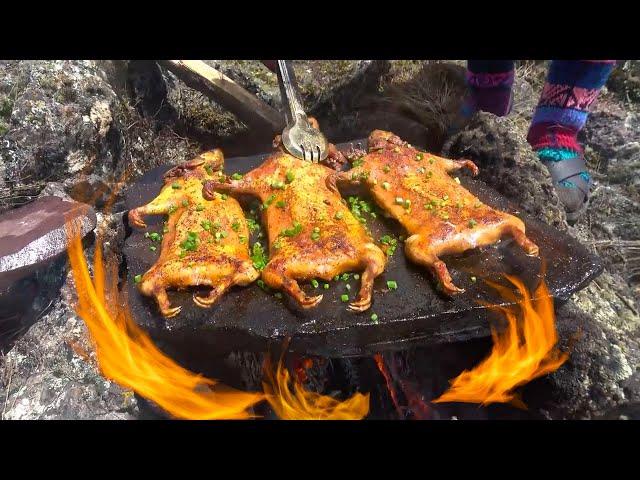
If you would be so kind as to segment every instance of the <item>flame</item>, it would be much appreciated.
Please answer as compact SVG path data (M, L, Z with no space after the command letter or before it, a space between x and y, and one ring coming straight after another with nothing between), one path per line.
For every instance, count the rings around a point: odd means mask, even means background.
M555 327L555 317L552 297L543 279L532 297L520 279L505 274L505 276L517 288L518 295L510 289L491 282L486 282L498 291L503 298L516 303L514 307L488 306L503 313L508 322L506 330L501 333L492 327L493 349L489 356L471 371L465 371L452 381L450 389L433 402L465 402L486 405L493 403L510 403L521 408L527 408L513 390L531 380L556 370L567 360L568 354L561 352L556 346L558 339Z
M343 402L332 397L305 390L299 381L293 382L293 389L290 388L291 377L281 358L274 372L270 358L267 354L264 365L265 377L263 384L263 390L267 394L266 399L278 417L284 420L362 420L369 412L369 394L364 394L357 392L351 397Z
M77 224L67 223L69 242L68 253L78 298L77 313L86 323L94 343L99 367L104 376L152 401L174 417L182 419L245 419L253 416L247 409L264 399L264 394L241 392L225 387L214 380L208 379L184 369L161 352L146 334L132 320L126 297L118 291L117 263L111 259L107 262L108 278L105 273L100 240L96 241L96 251L94 259L94 281L90 277Z

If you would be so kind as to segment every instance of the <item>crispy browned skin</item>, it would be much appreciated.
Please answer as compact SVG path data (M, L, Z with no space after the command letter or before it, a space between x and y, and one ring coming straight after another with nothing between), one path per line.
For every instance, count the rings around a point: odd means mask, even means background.
M341 181L363 185L370 191L378 205L401 223L411 235L406 241L405 250L408 257L414 262L428 267L437 277L444 292L450 295L464 291L453 284L446 266L438 257L447 254L458 254L470 249L496 243L503 235L511 235L528 255L538 255L538 247L526 237L524 224L519 218L494 209L484 204L449 175L465 166L476 176L478 167L470 160L450 160L419 151L389 132L375 130L369 136L369 153L363 157L361 164L346 172L336 172L329 180L330 188L335 189L335 183Z
M242 209L235 199L217 194L208 199L202 197L203 182L207 178L218 177L224 161L222 152L216 149L202 154L194 159L167 172L164 185L159 195L149 203L128 212L130 224L145 228L143 215L168 215L159 258L149 271L144 274L138 288L145 296L154 296L162 314L167 318L179 314L181 307L171 307L166 290L171 288L182 289L193 286L210 286L213 290L206 296L193 296L194 303L202 307L210 307L232 285L247 285L258 278L259 273L253 266L249 253L249 231ZM198 236L196 251L185 250L181 246L188 238L190 231Z
M323 295L309 296L300 288L297 280L322 279L327 281L343 272L364 270L361 279L361 286L357 298L348 306L351 311L364 311L370 307L374 279L383 272L386 262L386 256L344 204L340 196L327 187L326 181L334 171L326 166L297 159L279 148L260 166L238 180L206 181L204 197L208 198L217 195L216 191L258 196L263 203L263 215L268 233L270 260L262 272L262 279L270 288L287 291L303 308L312 308L321 301ZM333 146L330 150L330 155L339 155ZM289 229L292 236L283 235ZM298 223L300 232L294 233Z

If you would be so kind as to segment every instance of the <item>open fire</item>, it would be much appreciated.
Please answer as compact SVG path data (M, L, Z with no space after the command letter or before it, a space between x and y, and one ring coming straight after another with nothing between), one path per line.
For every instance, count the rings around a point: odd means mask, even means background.
M487 405L493 403L510 403L521 408L525 408L524 404L514 392L515 388L543 375L557 370L568 358L568 354L558 350L553 300L543 279L532 296L517 277L504 275L516 287L517 292L493 282L488 282L505 299L516 303L516 307L487 306L502 313L508 322L504 332L492 327L493 347L491 354L476 367L470 371L466 371L451 381L451 388L433 402L466 402Z
M297 379L291 379L287 370L279 363L273 372L271 362L266 361L264 387L266 393L238 391L184 369L157 348L146 333L135 324L129 311L126 297L118 288L117 264L111 258L103 259L100 237L96 240L93 280L90 275L77 225L70 223L67 227L69 242L68 254L77 294L77 313L86 323L94 343L99 367L104 376L152 401L174 417L182 419L247 419L255 416L250 408L266 399L279 417L285 419L360 419L367 415L369 407L369 396L358 393L343 402L328 396L306 391Z
M70 241L68 253L77 293L77 312L86 323L94 343L99 367L104 376L152 401L172 416L181 419L246 419L256 417L252 408L265 400L280 419L363 419L370 413L370 394L356 393L345 401L304 389L305 375L290 375L281 357L276 366L266 354L264 365L263 392L242 392L187 370L168 357L156 347L150 338L132 319L126 296L118 287L117 264L112 258L103 258L100 237L96 242L92 279L85 259L77 225L67 224ZM450 389L432 402L465 402L486 405L493 403L510 403L524 409L524 405L513 390L531 380L556 370L566 361L568 354L558 351L553 300L543 280L531 295L520 280L511 276L505 276L516 290L494 283L489 283L506 300L515 303L515 307L486 305L505 316L505 329L492 328L493 348L489 356L473 369L464 372L451 381ZM401 406L394 384L394 365L389 371L381 355L375 355L374 360L383 377L400 418L404 410L412 411L415 419L431 419L429 403L408 383L401 379L396 380L409 404Z

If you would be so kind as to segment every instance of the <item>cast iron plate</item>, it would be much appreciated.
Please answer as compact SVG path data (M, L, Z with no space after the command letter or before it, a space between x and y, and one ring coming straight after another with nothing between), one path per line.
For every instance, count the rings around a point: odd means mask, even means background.
M455 284L467 290L451 300L438 294L429 273L407 262L401 244L389 262L385 272L375 281L374 302L370 310L361 314L349 313L339 297L346 292L345 282L331 282L330 290L319 289L325 295L319 306L307 313L297 309L285 298L281 300L255 286L233 288L212 309L201 309L192 302L192 292L169 292L172 304L184 306L178 317L166 320L159 315L154 301L139 294L133 281L134 276L149 269L159 253L150 251L150 240L144 237L144 232L134 228L128 234L124 251L127 264L127 288L134 317L156 340L168 347L193 351L250 350L264 351L269 343L291 337L289 349L301 353L334 357L363 355L433 343L459 341L489 335L489 311L478 305L477 299L504 304L481 279L499 280L500 273L517 274L531 290L539 284L542 260L526 256L511 240L457 257L445 257ZM573 238L547 225L521 214L503 197L483 183L461 174L461 183L485 203L517 215L525 221L528 235L539 247L547 267L547 282L553 297L562 301L585 286L602 271L601 261ZM162 185L162 175L171 166L163 166L150 171L126 192L126 204L128 209L147 203L157 195ZM226 159L226 171L245 173L259 165L268 154ZM367 223L377 239L386 233L403 234L394 221L378 218ZM160 217L147 217L148 231L160 231L164 219ZM396 280L398 290L388 291L386 280ZM358 290L359 282L351 279L351 297ZM378 323L373 323L370 317L374 311L378 316ZM339 145L344 150L355 143Z

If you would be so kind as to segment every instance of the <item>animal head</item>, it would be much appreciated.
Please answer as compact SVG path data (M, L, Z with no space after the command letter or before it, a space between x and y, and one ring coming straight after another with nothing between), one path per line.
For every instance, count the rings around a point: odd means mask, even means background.
M166 172L164 176L165 183L178 178L185 178L191 176L204 180L210 176L212 172L221 171L224 165L224 159L223 152L218 148L213 150L204 152L193 159L174 167Z

